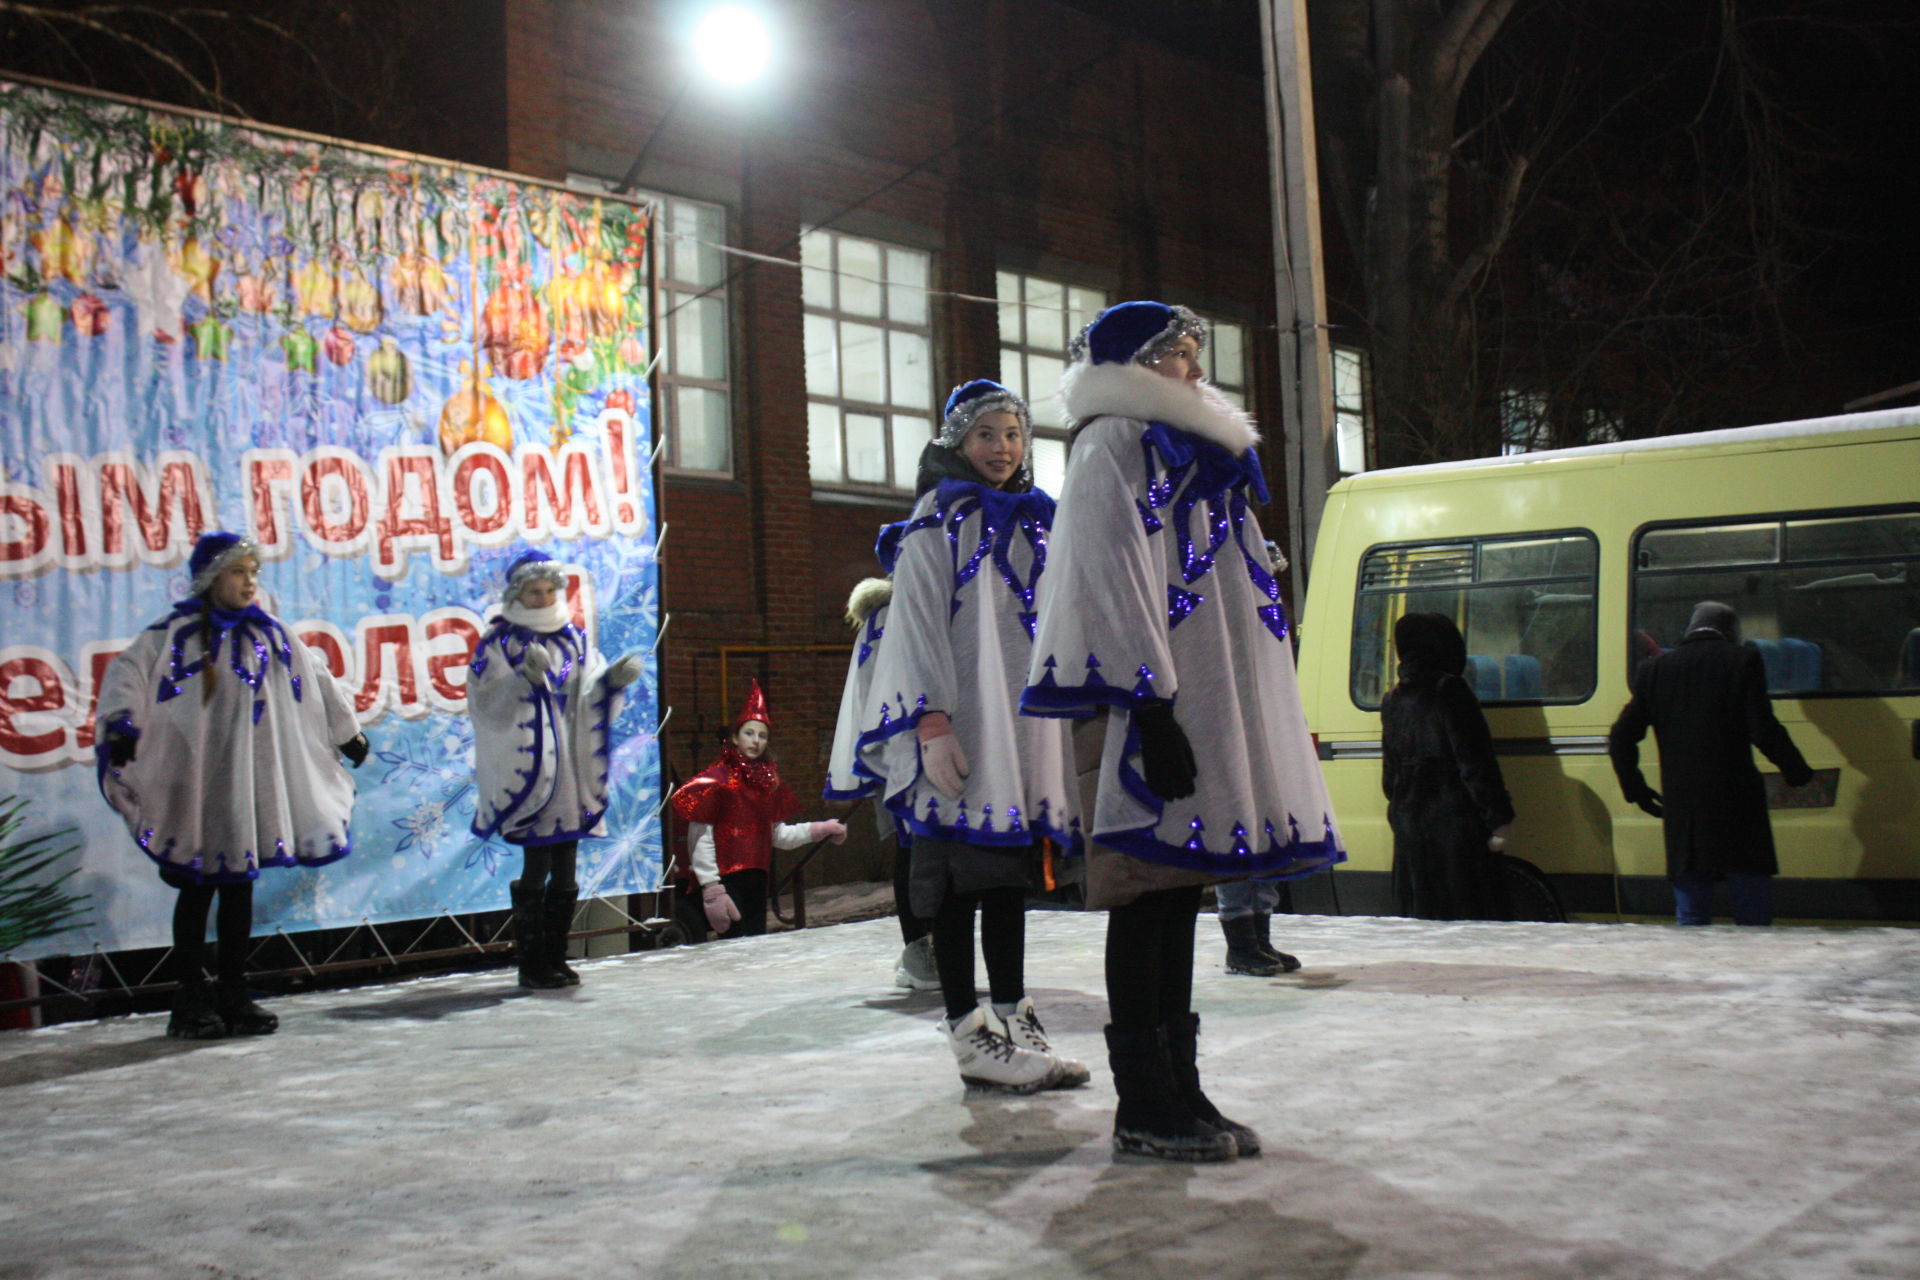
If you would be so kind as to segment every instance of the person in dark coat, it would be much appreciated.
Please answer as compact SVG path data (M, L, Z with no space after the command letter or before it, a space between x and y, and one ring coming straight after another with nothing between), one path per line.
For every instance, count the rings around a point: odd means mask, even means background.
M1514 812L1479 701L1465 678L1466 645L1453 619L1435 612L1402 615L1394 629L1399 681L1383 700L1383 783L1394 840L1393 886L1401 914L1424 919L1510 919L1511 911L1499 858Z
M1728 605L1704 601L1696 606L1679 646L1641 667L1635 677L1632 697L1609 732L1610 758L1627 799L1663 821L1670 882L1674 888L1679 925L1710 925L1713 882L1726 880L1737 925L1771 924L1771 878L1778 870L1763 782L1751 756L1755 746L1778 767L1789 786L1803 786L1813 773L1770 707L1761 653L1738 643L1738 616ZM1664 796L1648 785L1638 765L1638 745L1651 725L1659 748Z

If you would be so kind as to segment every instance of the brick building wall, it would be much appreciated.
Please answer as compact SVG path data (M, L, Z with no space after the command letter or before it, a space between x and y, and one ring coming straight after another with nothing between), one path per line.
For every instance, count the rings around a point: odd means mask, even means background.
M784 69L755 103L724 103L686 80L672 19L681 6L632 0L505 0L507 168L550 180L586 173L617 179L657 129L642 187L725 205L733 246L792 261L803 225L822 225L931 251L934 289L992 298L997 270L1031 271L1104 288L1112 298L1162 297L1247 326L1255 416L1276 425L1266 149L1259 82L1141 40L1078 11L1050 3L867 1L778 5ZM876 528L907 513L909 503L816 491L809 478L800 272L734 258L730 292L733 477L669 476L665 491L666 702L676 708L665 746L669 768L686 777L709 761L751 674L767 687L782 770L802 797L819 795L850 639L840 615L848 589L871 571ZM995 307L936 295L932 310L936 394L966 378L1000 375ZM883 876L891 856L864 815L848 848L825 860L828 878ZM729 655L730 689L719 688L722 647L741 647ZM1270 535L1284 537L1284 514L1263 516Z

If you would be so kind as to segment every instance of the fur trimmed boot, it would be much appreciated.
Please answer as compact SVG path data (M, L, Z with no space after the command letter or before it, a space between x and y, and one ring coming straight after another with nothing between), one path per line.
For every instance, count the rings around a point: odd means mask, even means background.
M1252 914L1219 920L1227 945L1226 968L1229 974L1266 977L1275 976L1282 972L1282 964L1277 956L1271 956L1261 948L1259 921L1266 919Z
M167 1037L190 1040L211 1040L224 1038L227 1033L226 1025L215 1011L212 989L204 978L196 975L193 979L181 981L176 991L166 1032Z
M1165 1028L1124 1029L1109 1025L1105 1032L1118 1101L1112 1145L1116 1154L1186 1162L1224 1162L1235 1158L1235 1138L1197 1117L1185 1100L1174 1079L1168 1056Z
M544 904L544 931L545 957L551 970L559 977L563 986L576 986L580 984L580 977L566 962L573 919L579 896L577 887L570 888L563 893L549 884Z
M233 1037L270 1035L276 1033L279 1023L277 1016L263 1009L251 999L244 983L223 980L219 986L215 1001L215 1009L227 1035Z
M525 887L523 880L514 880L510 885L518 967L518 983L522 988L538 990L555 989L566 985L565 978L554 970L547 957L544 922L543 897L540 887Z
M1009 1038L1003 1025L990 1008L982 1005L960 1020L941 1022L959 1066L962 1080L968 1090L1028 1094L1050 1087L1060 1072L1052 1056L1019 1047Z
M1202 1091L1197 1068L1197 1037L1200 1019L1197 1013L1190 1012L1170 1020L1164 1027L1171 1073L1184 1101L1198 1119L1231 1136L1236 1156L1247 1157L1260 1155L1261 1146L1258 1134L1250 1127L1224 1117Z
M1053 1050L1047 1038L1031 997L1023 997L1004 1018L1008 1036L1014 1045L1053 1058L1058 1069L1057 1078L1049 1087L1059 1089L1080 1087L1090 1081L1090 1071L1084 1063L1066 1057Z

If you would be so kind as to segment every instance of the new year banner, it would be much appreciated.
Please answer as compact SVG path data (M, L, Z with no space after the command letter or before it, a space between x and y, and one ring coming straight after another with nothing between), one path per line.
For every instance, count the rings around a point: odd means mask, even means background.
M660 871L657 669L658 593L651 458L646 207L224 122L0 82L0 854L0 955L15 959L166 944L173 896L96 789L93 699L108 661L188 592L187 556L204 530L246 531L261 545L264 605L327 663L351 697L374 752L360 771L350 856L320 869L266 869L256 891L258 934L504 908L518 850L473 838L472 733L465 711L467 658L495 612L507 562L532 546L576 568L567 593L575 619L607 656L650 655L618 721L608 838L582 842L579 882L589 896L652 890Z

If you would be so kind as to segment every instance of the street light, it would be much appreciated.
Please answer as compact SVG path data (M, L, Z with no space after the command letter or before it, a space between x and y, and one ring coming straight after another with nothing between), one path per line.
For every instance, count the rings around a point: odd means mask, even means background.
M730 91L740 91L764 77L774 61L773 32L759 7L742 3L718 3L705 9L686 27L686 39L692 67L614 193L627 195L637 184L656 141L676 115L695 79L703 79Z

